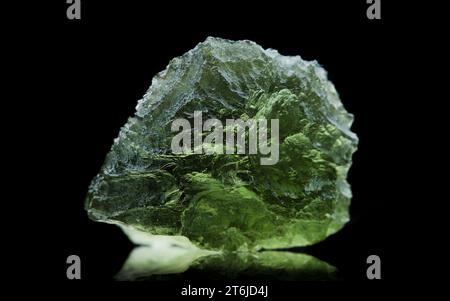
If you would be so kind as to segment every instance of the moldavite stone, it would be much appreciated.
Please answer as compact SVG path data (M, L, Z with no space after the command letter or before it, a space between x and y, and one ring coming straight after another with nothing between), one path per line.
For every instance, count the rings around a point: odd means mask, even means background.
M251 41L233 41L215 38L209 38L180 57L173 58L165 70L155 76L148 91L138 103L136 112L121 130L110 151L100 172L91 183L86 202L86 209L94 220L120 222L151 234L187 237L193 244L203 249L220 250L254 250L264 248L280 248L313 244L336 232L347 222L351 191L346 178L357 143L357 136L349 130L354 117L346 112L332 83L327 80L326 71L316 62L303 61L299 56L282 56L275 50L263 48ZM174 154L171 150L171 141L175 134L171 130L171 122L177 118L193 119L194 111L202 111L203 119L216 118L220 120L254 118L279 119L279 162L274 165L260 165L260 155L218 154Z

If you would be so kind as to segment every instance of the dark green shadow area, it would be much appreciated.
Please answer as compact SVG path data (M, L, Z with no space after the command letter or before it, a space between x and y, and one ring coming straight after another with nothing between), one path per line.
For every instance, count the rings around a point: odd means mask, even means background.
M256 253L230 253L207 257L200 259L191 266L189 270L185 272L183 276L187 278L191 276L202 279L221 280L225 279L274 280L288 281L311 280L337 280L337 272L336 268L314 257L309 255L290 252L270 251L264 251Z

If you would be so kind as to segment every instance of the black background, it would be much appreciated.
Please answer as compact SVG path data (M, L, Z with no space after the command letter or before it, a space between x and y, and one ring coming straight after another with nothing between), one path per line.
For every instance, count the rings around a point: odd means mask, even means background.
M367 1L277 1L269 3L246 1L220 1L197 3L166 1L162 3L82 1L81 20L66 20L66 1L47 2L44 22L35 23L35 35L29 39L28 47L33 49L30 59L35 63L35 72L28 76L40 83L42 99L31 99L33 114L38 121L35 126L46 130L40 135L30 135L29 143L33 145L33 155L37 157L40 174L33 179L34 195L39 196L38 205L45 238L39 237L37 247L45 256L46 273L44 279L80 285L66 279L67 255L78 254L82 262L82 282L89 280L111 280L133 247L119 229L90 221L82 206L90 181L97 174L110 147L120 128L134 112L137 102L147 90L154 75L165 68L169 60L184 53L209 36L253 40L265 48L273 48L285 55L300 55L307 60L317 60L328 72L329 79L334 83L347 110L355 115L353 130L359 137L360 141L349 176L352 189L351 221L343 230L317 245L302 250L339 268L340 284L307 284L313 288L345 286L348 280L357 280L364 285L376 287L392 277L393 253L390 237L396 226L390 223L388 209L396 195L395 179L398 175L398 162L390 145L399 139L394 116L403 100L392 96L394 79L400 67L394 63L402 54L398 47L408 33L398 20L403 11L382 0L382 20L368 20L366 16ZM380 255L382 262L382 280L366 280L366 258L372 254ZM180 285L150 283L145 286L156 290L170 286L169 295L178 295ZM305 284L291 283L286 289L305 288ZM191 279L201 284L207 280Z

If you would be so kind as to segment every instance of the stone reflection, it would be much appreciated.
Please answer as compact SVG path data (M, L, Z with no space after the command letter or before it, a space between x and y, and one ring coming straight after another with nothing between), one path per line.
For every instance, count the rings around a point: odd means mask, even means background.
M243 252L223 252L200 249L190 242L186 237L176 236L153 235L122 224L118 224L133 243L137 245L131 253L116 277L117 280L161 280L204 279L213 280L236 279L271 280L336 280L336 268L310 255L281 251Z

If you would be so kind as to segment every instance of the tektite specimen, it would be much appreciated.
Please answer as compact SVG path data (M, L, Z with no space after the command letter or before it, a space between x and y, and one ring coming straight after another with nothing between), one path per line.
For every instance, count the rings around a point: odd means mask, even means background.
M358 140L355 134L349 130L354 117L345 110L333 85L327 78L326 71L315 61L306 61L297 56L284 56L271 49L265 50L252 41L233 41L215 38L209 38L180 57L172 59L166 69L155 76L148 91L138 103L135 115L129 119L115 140L100 172L91 183L85 205L90 217L96 220L120 222L151 234L187 237L192 243L204 249L219 250L254 250L262 248L278 248L313 244L338 231L349 219L348 209L352 193L346 178ZM221 120L254 118L279 119L279 162L274 165L260 165L259 155L219 154L172 154L171 141L174 135L171 129L171 122L178 117L192 120L194 111L202 111L203 119L214 118Z

